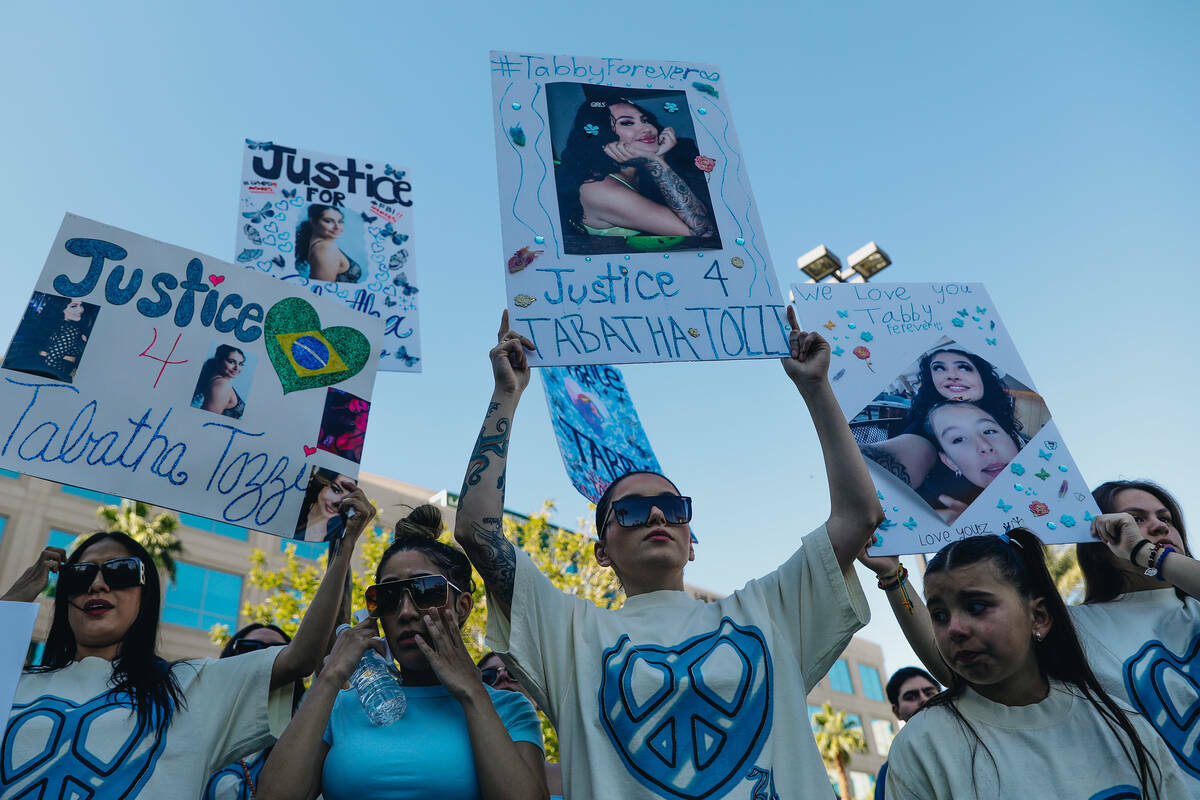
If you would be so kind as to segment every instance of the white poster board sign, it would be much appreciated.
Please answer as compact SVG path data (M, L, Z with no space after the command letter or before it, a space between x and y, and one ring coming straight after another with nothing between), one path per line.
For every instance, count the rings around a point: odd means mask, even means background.
M1099 512L1046 404L1034 384L984 287L980 284L871 284L793 284L790 291L802 327L821 332L832 344L830 376L836 396L868 464L886 514L870 552L874 554L930 553L957 539L1024 526L1049 543L1090 541L1090 519Z
M414 191L408 171L381 160L333 155L247 139L243 152L242 184L237 222L236 261L246 268L290 282L384 322L384 337L379 370L421 372L421 352L418 319L418 295L412 215Z
M340 523L326 513L331 491L342 491L356 480L382 336L382 323L288 282L275 280L204 255L68 214L64 220L0 368L0 466L50 480L88 488L287 537L323 539L340 535Z
M705 64L493 52L490 60L500 197L504 273L512 327L538 345L532 360L537 365L607 364L779 357L787 352L785 301L778 287L730 110L728 91L718 67Z
M31 639L39 608L39 603L0 601L0 634L6 643L5 647L0 649L0 720L8 721L11 710L17 684L23 668L28 645Z

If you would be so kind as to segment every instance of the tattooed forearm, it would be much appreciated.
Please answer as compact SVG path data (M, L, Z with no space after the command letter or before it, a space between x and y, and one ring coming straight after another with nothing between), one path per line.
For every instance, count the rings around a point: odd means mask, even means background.
M489 453L501 458L506 458L510 420L506 418L501 418L496 422L496 434L487 434L487 425L482 428L471 457L459 498L460 504L470 488L478 484L482 478L482 474L490 464ZM497 489L504 489L504 470L502 470L497 482ZM494 411L493 407L489 412Z
M479 522L471 522L469 539L462 543L469 557L478 570L486 585L503 604L511 608L515 574L515 551L512 544L504 537L502 519L489 517Z
M911 480L905 465L893 455L881 449L870 446L861 447L862 455L874 461L901 480L907 485L911 486Z
M670 208L688 227L695 236L712 236L715 232L712 221L704 205L686 182L673 170L662 161L652 160L645 167L647 173L652 177L667 201Z

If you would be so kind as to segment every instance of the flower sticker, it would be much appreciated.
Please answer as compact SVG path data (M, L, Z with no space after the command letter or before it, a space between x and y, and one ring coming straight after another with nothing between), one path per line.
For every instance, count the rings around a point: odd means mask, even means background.
M663 106L664 110L670 113L674 113L678 111L678 105L672 102L665 102Z
M702 171L706 173L711 173L715 166L715 160L706 156L696 156L694 160L695 166Z
M1045 503L1038 501L1034 501L1029 506L1030 512L1035 516L1046 516L1049 512L1049 508Z
M857 346L852 350L855 356L862 360L866 360L870 358L870 352L868 348L864 346Z
M599 127L597 125L589 123L584 126L584 131L587 136L594 136L598 135L599 131Z

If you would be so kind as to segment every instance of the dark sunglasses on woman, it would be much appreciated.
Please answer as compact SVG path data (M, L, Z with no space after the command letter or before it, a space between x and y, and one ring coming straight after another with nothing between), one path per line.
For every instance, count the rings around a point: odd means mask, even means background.
M486 685L494 687L499 681L502 675L510 680L514 680L512 676L504 666L497 668L485 668L480 670L481 679Z
M367 587L365 594L365 602L367 609L372 616L394 612L399 607L403 594L407 592L415 608L422 611L444 607L449 601L449 592L452 588L456 593L462 593L461 589L441 575L428 575L401 580L389 581Z
M286 642L276 641L268 642L254 639L242 638L234 641L230 652L234 655L239 655L257 651L273 647L286 645Z
M681 524L690 522L692 515L692 501L691 497L672 494L665 494L654 496L627 496L613 501L601 527L601 532L606 529L609 519L614 517L620 527L636 527L644 524L649 520L652 508L657 507L662 513L667 524Z
M132 556L109 559L99 564L94 562L79 562L63 565L59 570L58 588L69 596L88 593L98 573L102 575L105 584L113 591L146 584L145 567L141 560Z

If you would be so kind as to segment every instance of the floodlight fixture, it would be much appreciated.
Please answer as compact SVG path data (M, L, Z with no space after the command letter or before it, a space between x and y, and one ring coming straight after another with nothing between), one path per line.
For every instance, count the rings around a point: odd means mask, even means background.
M848 260L849 269L858 274L865 282L891 264L891 258L872 241L868 243L851 254Z
M809 282L818 282L838 272L842 267L840 259L823 245L819 245L797 259L798 268L809 277Z

